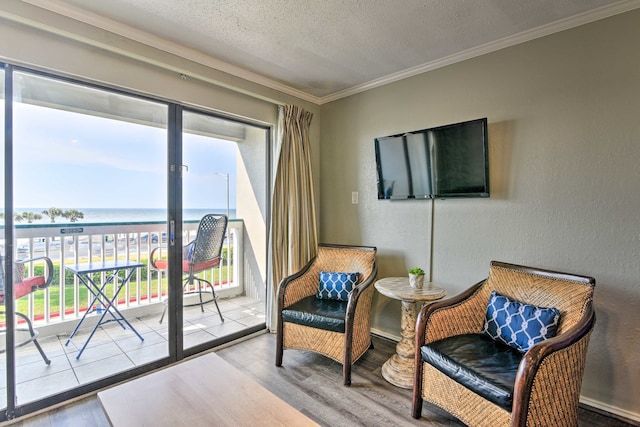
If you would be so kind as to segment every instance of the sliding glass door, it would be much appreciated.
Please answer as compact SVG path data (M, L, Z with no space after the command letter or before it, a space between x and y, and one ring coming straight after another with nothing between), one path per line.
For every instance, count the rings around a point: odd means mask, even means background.
M200 257L190 264L196 279L189 279L189 264L184 264L183 298L183 348L189 353L216 343L225 342L242 333L265 323L265 300L245 270L249 266L255 266L262 251L257 252L250 246L245 248L245 242L254 242L266 233L266 224L258 206L266 206L265 192L260 190L260 185L266 181L266 153L267 131L262 128L196 111L184 110L182 116L182 225L186 257L192 255ZM193 251L210 244L220 253L219 262L213 261L214 268L205 267L211 254L201 256ZM209 229L225 222L227 216L227 223L223 239L218 240L216 230ZM256 182L251 185L248 169L254 171ZM255 223L257 228L244 226ZM199 224L208 218L210 222Z
M2 345L0 355L0 406L7 407L3 417L12 418L105 387L259 330L265 330L269 160L270 127L66 79L9 66L4 71L2 128L5 132L0 153L4 172L0 178L3 197L0 233L3 273L0 277ZM199 236L199 224L208 214L227 219L216 260L189 273L189 244Z
M0 174L0 192L1 196L0 201L0 292L3 296L0 300L0 321L3 325L2 328L5 331L4 336L0 337L0 349L2 353L0 356L0 408L3 412L7 406L7 392L13 393L13 390L9 391L7 389L8 371L7 366L10 362L7 358L7 340L8 340L6 324L6 302L4 286L5 279L4 278L4 261L7 250L6 246L5 223L5 184L4 173ZM5 106L5 74L4 69L0 69L0 98L2 101L0 104L0 124L3 130L5 129L5 115L6 111ZM6 146L5 141L6 131L0 137L0 165L5 165L5 152ZM0 169L4 171L4 166Z
M167 106L161 103L23 71L14 71L13 76L13 154L11 163L13 187L12 210L7 212L13 219L14 265L20 267L21 277L14 278L16 318L16 383L17 405L37 400L101 380L168 356L167 326L156 321L165 291L149 271L147 258L154 247L161 245L166 231L167 205ZM20 291L22 284L35 279L39 286L32 292ZM40 333L37 340L31 336L30 325ZM131 262L131 267L119 268L126 262Z

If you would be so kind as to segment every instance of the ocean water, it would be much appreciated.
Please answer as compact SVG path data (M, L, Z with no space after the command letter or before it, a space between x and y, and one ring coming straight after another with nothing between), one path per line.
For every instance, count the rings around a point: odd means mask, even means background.
M167 221L166 209L117 208L75 208L84 214L84 218L78 220L76 223L102 223L125 222L134 222ZM226 208L220 209L184 209L183 216L183 220L198 220L206 214L212 213L217 214L226 214ZM26 212L40 213L48 208L18 208L14 210L18 214ZM44 224L51 223L50 217L43 215L41 219L33 221L32 224ZM68 223L67 219L63 217L56 217L56 223ZM230 209L229 212L230 219L235 218L235 209ZM27 224L26 220L15 224Z

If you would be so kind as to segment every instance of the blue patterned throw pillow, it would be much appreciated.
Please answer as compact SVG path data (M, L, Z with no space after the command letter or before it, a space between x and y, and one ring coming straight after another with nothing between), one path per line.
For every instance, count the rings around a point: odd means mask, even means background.
M347 301L353 289L358 284L359 273L357 272L352 273L330 272L321 271L317 298Z
M536 343L555 336L559 325L560 313L557 308L543 308L513 300L496 292L492 291L487 308L483 332L495 340L500 341L524 353Z

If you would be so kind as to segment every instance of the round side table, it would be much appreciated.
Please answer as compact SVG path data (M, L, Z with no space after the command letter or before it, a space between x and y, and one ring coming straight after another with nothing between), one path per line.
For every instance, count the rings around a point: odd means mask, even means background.
M399 387L409 389L413 388L414 376L415 336L415 327L417 315L416 302L423 302L439 300L446 295L446 291L430 282L424 284L423 288L417 289L410 286L408 277L391 277L378 280L374 285L379 293L390 298L400 300L402 305L401 320L402 338L396 347L396 354L392 355L382 366L382 376L390 383Z

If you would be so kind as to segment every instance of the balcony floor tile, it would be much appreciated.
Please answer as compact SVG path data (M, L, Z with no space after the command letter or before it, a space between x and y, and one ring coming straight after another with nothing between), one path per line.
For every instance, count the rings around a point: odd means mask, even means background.
M38 353L38 360L28 364L19 366L17 368L17 382L21 383L33 380L39 378L43 378L72 368L65 354L56 356L58 357L53 357L49 354L46 354L52 362L48 365L45 363Z
M45 397L49 395L73 388L79 385L78 380L73 370L69 369L42 378L38 378L17 384L18 404L23 403Z
M64 345L68 338L68 334L61 334L57 336L40 336L38 340L47 355L52 361L51 365L46 365L34 345L30 343L16 350L17 380L18 403L21 404L85 384L168 356L168 328L166 320L160 325L160 314L155 313L136 318L126 318L144 338L143 342L129 329L124 329L114 322L99 327L78 361L75 357L91 331L90 327L81 329L68 346ZM184 308L184 343L185 349L265 322L265 303L255 299L243 297L218 300L225 321L221 322L215 304L204 305L204 314L198 306ZM6 387L4 380L0 380L0 402L6 401ZM5 378L5 355L0 353L0 378Z
M103 378L135 367L134 363L125 354L121 352L99 360L95 359L89 363L84 363L80 366L76 366L73 371L77 377L79 382L83 384Z
M169 355L167 346L166 341L163 341L153 344L146 345L144 348L129 350L127 351L127 355L132 362L137 366L149 363L160 358L167 357Z

